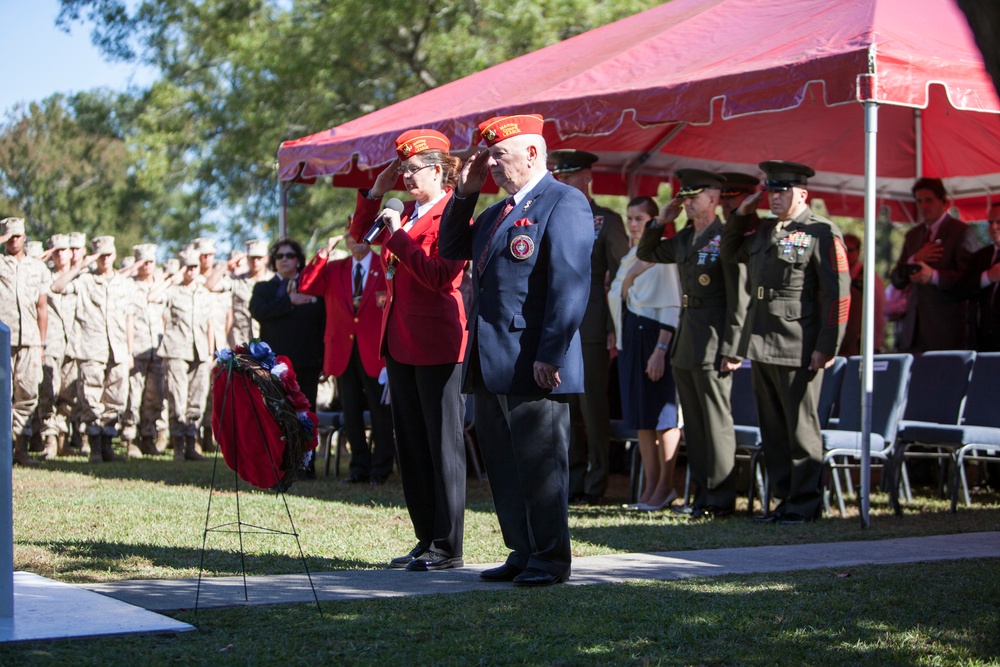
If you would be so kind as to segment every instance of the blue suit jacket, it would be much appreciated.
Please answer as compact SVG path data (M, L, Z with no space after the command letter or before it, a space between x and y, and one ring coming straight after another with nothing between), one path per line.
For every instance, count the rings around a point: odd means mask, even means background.
M439 253L449 259L463 259L473 261L473 302L467 325L473 336L465 357L465 383L467 392L469 360L475 344L478 352L482 378L488 390L496 394L535 395L583 393L583 368L579 329L588 301L590 285L590 258L594 237L592 211L584 194L546 175L505 218L492 239L481 277L476 266L504 204L503 200L489 207L470 225L479 194L465 198L453 197L440 222ZM533 365L536 360L558 366L562 383L556 390L541 389L534 380Z

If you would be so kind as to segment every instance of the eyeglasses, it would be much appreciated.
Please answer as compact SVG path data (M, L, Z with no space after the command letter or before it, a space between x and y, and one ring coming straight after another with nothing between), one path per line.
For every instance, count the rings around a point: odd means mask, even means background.
M409 176L413 175L421 170L435 166L431 164L424 164L426 165L417 166L409 165L411 166L397 168L397 173Z
M274 260L288 259L292 259L297 258L297 255L294 253L274 253Z

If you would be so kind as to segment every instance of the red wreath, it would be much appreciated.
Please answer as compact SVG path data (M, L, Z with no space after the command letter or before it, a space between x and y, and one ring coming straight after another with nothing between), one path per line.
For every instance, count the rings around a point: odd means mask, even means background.
M212 428L226 463L242 479L255 487L286 489L297 478L304 454L316 448L318 416L310 410L309 401L301 392L289 359L283 356L275 357L266 344L255 341L231 350L220 351L213 373L213 403Z

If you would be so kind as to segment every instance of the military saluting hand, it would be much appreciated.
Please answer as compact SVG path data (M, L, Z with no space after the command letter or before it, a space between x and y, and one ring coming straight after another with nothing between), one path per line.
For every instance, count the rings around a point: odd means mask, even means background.
M683 207L683 200L675 197L668 204L664 206L656 220L656 225L662 227L675 221Z
M398 177L398 170L400 163L400 159L396 158L379 174L373 186L369 191L369 194L372 199L380 199L390 190L394 187Z
M488 151L481 150L476 152L473 156L466 161L459 175L458 181L456 189L456 194L461 197L467 197L482 190L489 168L488 162L490 155Z
M762 195L766 191L761 190L747 197L741 204L737 210L738 215L747 215L754 212L757 208L758 202Z

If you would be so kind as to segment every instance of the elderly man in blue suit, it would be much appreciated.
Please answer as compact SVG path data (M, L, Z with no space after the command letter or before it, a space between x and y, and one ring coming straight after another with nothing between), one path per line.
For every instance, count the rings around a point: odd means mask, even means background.
M482 579L525 586L541 586L564 582L570 575L571 551L568 523L568 468L569 408L565 395L583 392L583 364L578 330L588 303L594 220L586 197L576 189L557 182L546 170L546 144L541 135L543 119L535 114L490 118L478 127L489 149L476 153L463 168L455 194L440 222L439 252L444 258L472 260L474 302L468 317L470 340L464 362L464 391L474 394L476 427L504 540L511 552L504 565L481 572ZM470 224L487 172L510 197L489 207Z

